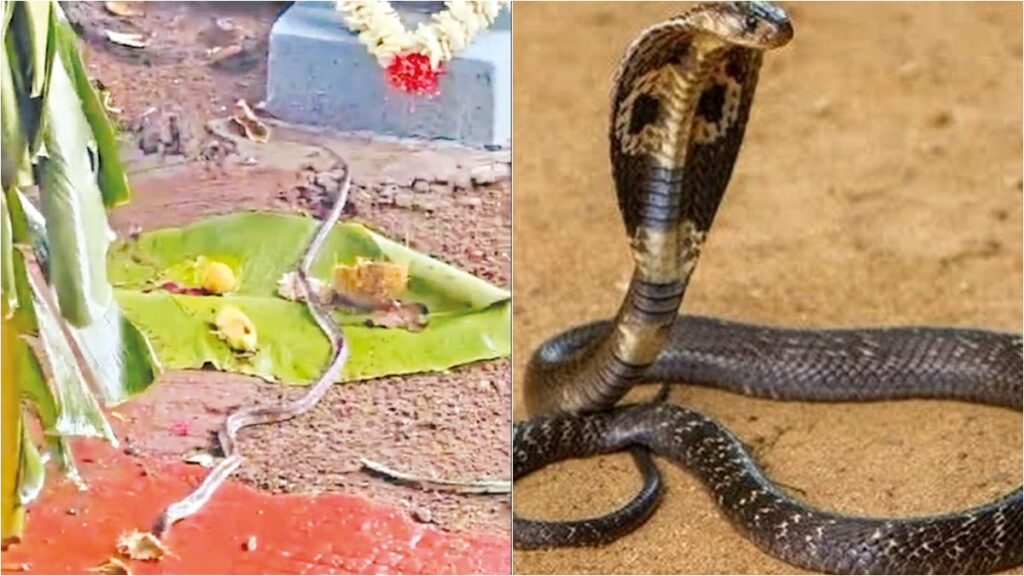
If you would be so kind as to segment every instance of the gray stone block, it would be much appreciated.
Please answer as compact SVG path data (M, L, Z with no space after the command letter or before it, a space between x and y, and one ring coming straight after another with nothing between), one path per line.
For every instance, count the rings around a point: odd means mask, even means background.
M509 10L505 8L493 27L478 34L474 42L450 61L440 82L440 94L430 97L406 94L388 85L385 72L345 24L331 2L302 1L294 4L274 24L270 36L267 102L270 112L284 121L330 127L346 131L366 131L397 136L455 140L472 145L508 145L511 137L511 37ZM409 29L429 18L422 7L397 2L396 9Z

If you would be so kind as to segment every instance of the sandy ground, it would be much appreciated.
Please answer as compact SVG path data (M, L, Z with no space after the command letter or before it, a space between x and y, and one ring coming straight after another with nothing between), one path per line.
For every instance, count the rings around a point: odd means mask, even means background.
M1021 5L1011 4L789 4L797 35L791 46L767 56L744 150L684 304L687 311L767 323L807 326L929 324L1021 331ZM515 388L518 392L526 360L543 339L566 327L615 312L632 267L614 202L606 140L610 80L624 48L641 29L681 10L677 4L522 4L514 12L515 48ZM763 401L680 385L670 398L718 417L756 450L770 475L813 504L850 513L896 516L949 511L1000 496L1021 483L1021 414L1012 411L939 401L819 405ZM764 554L729 527L700 485L679 468L662 461L668 489L659 511L641 530L605 548L514 553L517 573L790 573L795 569ZM546 518L582 517L604 511L627 498L639 483L628 457L621 455L560 464L517 483L515 509L521 514ZM521 402L515 402L514 419L527 417Z
M225 136L210 136L207 124L230 114L238 97L255 106L265 97L267 36L283 2L147 2L143 16L116 17L103 10L103 3L71 3L66 9L82 33L89 71L109 89L124 129L134 131L145 116L156 131L166 131L169 114L177 116L184 129L186 155L147 155L129 146L125 156L135 194L134 202L111 213L111 224L119 234L187 224L205 216L244 210L324 212L317 203L326 195L309 183L313 171L329 171L332 155L344 156L353 170L353 186L345 218L355 218L393 238L507 289L511 271L511 198L508 174L509 152L462 148L450 143L420 143L360 135L336 136L275 125L270 144L260 145L234 139L238 151L222 163L199 160L204 146ZM395 484L361 471L358 458L365 457L421 477L466 480L509 478L509 405L511 401L510 360L502 359L458 367L446 372L380 379L334 387L311 413L279 425L241 431L238 444L247 461L236 477L258 488L278 493L345 492L404 509L414 520L452 531L478 531L507 536L510 526L509 496L438 493ZM143 455L179 459L195 450L214 447L213 433L238 406L275 404L304 392L242 376L208 371L165 372L152 388L121 410L129 428L126 450ZM104 29L143 34L149 44L144 50L114 46L101 35ZM184 437L172 432L175 421L190 424ZM220 58L228 47L236 54Z

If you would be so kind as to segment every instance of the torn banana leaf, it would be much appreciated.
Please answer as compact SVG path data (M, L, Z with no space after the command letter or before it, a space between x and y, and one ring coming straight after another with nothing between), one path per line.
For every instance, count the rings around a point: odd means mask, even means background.
M4 425L4 511L3 531L5 540L11 537L20 537L24 517L24 506L34 500L42 489L45 478L44 460L22 420L21 399L27 401L35 410L45 434L57 456L72 478L78 477L64 440L52 432L56 423L57 409L54 399L47 386L44 374L30 347L17 334L13 327L13 321L5 321L3 349ZM7 446L8 434L17 434L18 444L14 450ZM15 394L21 398L9 398L7 394Z
M54 3L55 33L58 53L66 70L71 78L77 93L97 147L99 166L99 185L105 205L109 208L127 203L131 198L130 188L120 156L115 130L95 89L89 79L76 46L77 37L59 4Z
M58 408L57 420L54 426L57 433L62 435L102 437L117 447L118 442L98 402L87 386L85 378L76 360L73 348L61 326L61 318L49 304L43 291L47 287L39 286L29 277L33 293L33 302L39 327L40 340L49 367Z
M67 440L57 429L59 410L54 396L48 385L45 374L35 352L23 340L17 339L16 364L21 386L21 395L27 406L34 411L52 455L56 458L67 476L78 484L83 485L75 465L70 446ZM35 494L23 486L21 490L24 498ZM23 499L22 503L27 503L31 499Z
M104 314L83 328L69 327L76 340L86 362L95 377L106 403L117 404L146 389L156 378L160 371L155 355L144 335L124 315L117 299L111 302Z
M19 333L26 334L36 334L38 331L32 299L31 287L28 282L24 256L16 245L33 241L34 233L23 209L21 196L17 191L12 189L4 197L4 201L8 208L9 221L12 233L10 286L15 292L14 299L17 303L17 307L13 312L15 325ZM5 280L5 290L8 289L8 280Z
M317 224L313 220L288 214L244 213L205 219L184 228L165 229L144 234L137 240L118 243L111 249L109 273L125 315L147 335L162 364L172 369L199 368L208 363L217 368L295 384L310 382L328 361L329 343L311 318L305 304L284 300L276 294L279 277L293 270ZM348 223L334 227L312 268L315 278L330 280L335 264L352 264L360 257L404 263L409 265L410 281L400 300L427 306L427 326L421 331L366 327L367 315L337 311L336 318L344 327L350 353L342 378L348 380L444 369L470 362L506 356L510 353L510 310L509 293L469 274L400 245L360 225ZM210 259L231 265L240 283L236 291L225 297L185 295L152 289L166 282L199 286L199 263ZM256 326L258 349L253 355L237 355L210 328L217 310L226 303L240 308Z
M41 194L41 208L46 221L47 238L50 250L50 281L57 293L61 313L73 326L84 327L105 313L114 296L106 275L105 258L113 234L108 226L102 197L97 182L99 157L92 130L86 119L74 86L60 58L53 58L49 89L43 108L45 155L39 158L37 169Z

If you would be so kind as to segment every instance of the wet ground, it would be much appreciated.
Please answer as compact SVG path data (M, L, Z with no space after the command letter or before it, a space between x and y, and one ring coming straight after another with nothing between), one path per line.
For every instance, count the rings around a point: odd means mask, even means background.
M685 311L764 323L804 326L934 324L1021 331L1021 6L1017 4L791 4L796 36L792 45L767 55L745 143L729 189L684 302ZM516 391L530 353L547 337L571 325L611 315L620 301L632 269L616 206L607 153L608 92L618 59L635 34L684 8L676 4L523 4L515 9L515 342ZM849 513L896 516L951 511L998 497L1021 484L1021 415L1017 412L951 402L913 401L887 403L817 405L766 401L679 385L670 400L700 409L724 422L753 448L771 476L812 504ZM517 573L792 573L795 569L764 554L730 527L698 481L667 461L659 461L668 488L657 514L637 532L604 548L514 552ZM591 516L626 500L640 484L627 455L561 463L515 484L517 512L537 518L563 518ZM528 416L517 400L513 417Z

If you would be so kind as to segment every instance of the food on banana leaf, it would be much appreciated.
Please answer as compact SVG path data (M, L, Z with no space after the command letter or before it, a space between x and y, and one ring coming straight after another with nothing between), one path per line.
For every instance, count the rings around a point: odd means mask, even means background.
M278 294L285 299L294 302L306 302L306 297L298 273L294 271L290 271L283 274L278 283ZM333 302L334 292L330 285L315 278L309 278L312 289L315 294L317 301L322 305L329 305Z
M371 260L366 258L358 257L354 266L340 265L336 266L334 272L334 288L337 293L355 306L376 309L386 307L405 290L409 279L409 268L407 264Z
M202 279L202 287L209 293L217 295L221 295L232 291L237 288L237 280L232 269L228 265L218 261L209 261L204 267Z
M232 305L224 305L218 311L214 320L217 335L228 344L228 346L237 352L255 352L257 348L257 333L254 325L244 312Z

